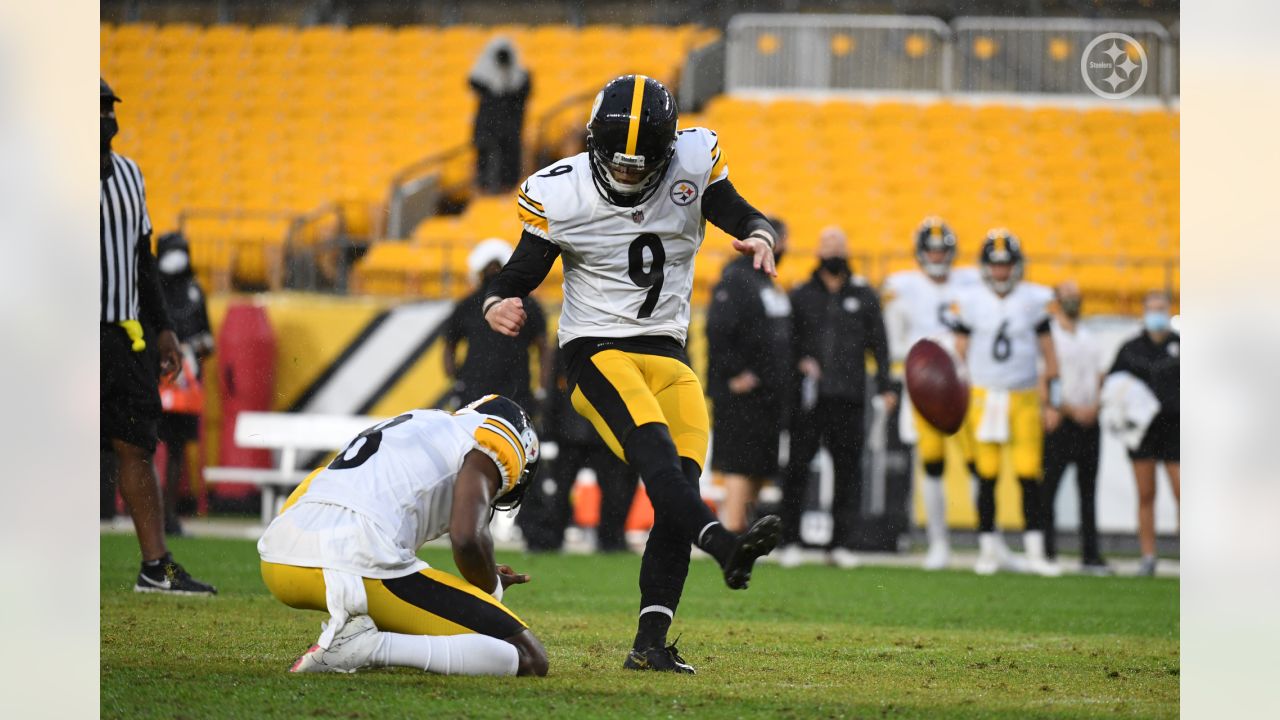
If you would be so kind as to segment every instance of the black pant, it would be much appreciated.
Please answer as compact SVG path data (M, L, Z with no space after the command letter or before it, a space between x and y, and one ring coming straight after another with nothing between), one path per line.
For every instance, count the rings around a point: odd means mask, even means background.
M1045 511L1045 548L1047 557L1056 557L1055 526L1055 496L1067 465L1075 463L1080 499L1080 529L1082 540L1082 554L1085 561L1100 559L1096 521L1096 494L1097 474L1100 449L1100 433L1098 425L1083 427L1064 417L1059 426L1046 436L1044 446L1044 491L1042 495Z
M602 442L584 443L562 442L559 447L559 454L554 463L556 490L551 496L543 495L541 487L531 488L531 497L527 500L520 514L520 523L529 551L559 550L562 546L564 533L571 519L570 495L574 481L581 469L590 468L595 472L601 493L600 521L597 530L597 549L601 551L620 551L626 549L625 524L637 487L637 477Z
M850 398L821 397L813 410L800 412L791 424L790 455L785 475L781 516L784 524L782 544L799 542L802 510L809 479L809 466L820 445L825 446L832 457L834 468L834 494L831 512L835 523L829 547L852 547L854 528L861 514L862 476L861 457L865 438L863 402Z

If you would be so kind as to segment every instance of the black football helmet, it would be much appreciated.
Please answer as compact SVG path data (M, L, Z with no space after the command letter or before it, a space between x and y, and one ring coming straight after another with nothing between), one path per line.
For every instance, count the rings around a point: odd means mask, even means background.
M981 275L985 283L998 294L1004 295L1011 291L1023 277L1025 260L1018 238L1003 228L997 228L988 232L979 255L979 263ZM1007 280L997 281L991 276L990 265L1012 265L1012 272Z
M659 82L643 75L625 75L610 81L595 98L587 128L587 146L594 183L603 198L616 206L633 207L646 202L658 188L674 153L678 111L674 96Z
M540 453L540 442L530 417L520 405L508 398L491 393L473 401L457 412L474 412L488 416L503 425L513 433L522 442L525 464L516 482L511 488L494 499L493 510L509 511L520 505L527 488L537 476Z
M930 277L939 280L946 277L954 261L957 245L956 236L940 217L932 216L924 219L915 234L915 256L922 270ZM931 251L945 251L945 259L941 262L930 262L926 253Z

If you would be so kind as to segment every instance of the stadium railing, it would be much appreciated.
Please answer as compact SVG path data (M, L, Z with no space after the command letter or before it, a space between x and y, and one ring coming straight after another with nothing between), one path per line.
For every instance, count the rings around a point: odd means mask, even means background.
M1022 18L962 17L953 21L953 73L950 86L955 92L1075 95L1090 96L1092 92L1085 83L1081 68L1081 54L1093 40L1106 33L1123 33L1135 39L1147 55L1147 78L1133 94L1134 98L1166 98L1173 94L1166 65L1175 61L1165 50L1170 46L1170 34L1158 22L1135 20L1097 20L1062 18Z
M939 18L912 16L744 14L733 17L727 28L726 88L731 92L748 90L886 90L934 92L943 90L946 64L945 50L951 29Z
M1093 97L1081 73L1081 53L1096 37L1113 31L1130 35L1141 45L1147 57L1147 79L1132 98L1172 100L1178 93L1178 51L1176 38L1159 23L1149 20L959 17L949 25L937 18L917 16L745 14L733 17L727 29L726 86L729 91L775 92L892 91L903 93L996 93Z

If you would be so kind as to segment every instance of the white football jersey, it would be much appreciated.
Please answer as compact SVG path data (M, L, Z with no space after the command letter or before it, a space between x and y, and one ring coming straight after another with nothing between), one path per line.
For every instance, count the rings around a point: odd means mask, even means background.
M919 270L904 271L892 274L885 280L884 291L885 313L891 352L893 360L903 360L911 347L922 338L949 338L953 310L959 294L967 289L981 285L980 275L975 267L952 268L944 282L935 282Z
M967 362L972 384L977 387L1010 390L1033 388L1037 383L1039 354L1036 329L1048 326L1049 308L1053 295L1048 287L1020 281L1008 295L1000 297L983 283L957 294L956 321L970 330Z
M499 494L513 487L523 469L523 448L510 429L492 417L465 409L455 414L437 410L415 410L378 424L354 439L343 452L311 478L300 499L272 522L258 543L259 553L266 562L336 569L368 577L387 577L427 566L415 556L420 546L448 532L455 480L467 453L476 448L494 459L504 482Z
M674 156L658 188L647 201L635 207L619 207L602 198L593 181L589 156L585 152L558 162L531 175L517 192L518 212L526 230L557 245L562 253L564 298L557 339L561 346L578 337L625 337L645 335L667 335L684 343L687 337L695 256L706 234L700 199L708 185L728 177L728 168L715 133L702 127L678 131Z

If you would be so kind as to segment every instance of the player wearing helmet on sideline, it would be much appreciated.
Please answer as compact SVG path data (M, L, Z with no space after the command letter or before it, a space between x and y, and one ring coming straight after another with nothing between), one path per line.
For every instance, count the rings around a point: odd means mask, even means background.
M567 357L572 404L593 426L613 451L642 476L655 509L655 522L641 563L639 628L624 667L690 673L694 671L665 640L687 576L691 543L716 558L730 588L746 588L755 559L772 551L781 529L778 516L761 517L739 537L722 527L700 497L699 482L710 433L704 393L686 355L694 261L708 220L734 237L734 249L753 257L756 270L775 275L773 249L776 233L764 217L738 194L728 179L727 160L714 132L704 128L677 129L678 111L673 97L660 82L637 74L611 80L595 98L587 130L587 151L554 163L530 176L517 192L517 204L524 231L512 258L491 285L482 311L492 329L510 335L518 332L526 319L521 300L543 281L558 256L564 261L564 300L557 338Z
M980 277L975 268L952 268L958 247L956 236L940 217L927 217L915 231L914 250L919 269L902 271L889 276L884 285L885 315L893 359L901 363L909 350L919 339L930 338L952 346L950 320L953 306L960 292L980 285ZM943 569L949 564L950 550L943 477L945 458L945 435L922 418L903 394L907 402L899 413L899 435L904 443L915 446L924 470L925 479L922 485L928 542L928 551L923 566L928 570ZM965 447L966 457L972 470L971 448Z
M546 675L546 651L525 624L501 603L505 587L530 580L495 561L488 525L494 511L516 508L538 469L539 440L523 408L503 396L487 395L457 411L412 410L362 431L329 465L312 473L292 494L258 543L263 580L274 597L293 608L326 611L331 615L317 643L294 663L291 672L352 672L365 667L404 666L442 674L483 675ZM461 578L432 568L416 556L426 542L448 533Z
M1049 311L1053 291L1045 287L1022 281L1025 259L1018 239L1002 228L989 231L978 257L983 284L959 294L954 321L957 354L966 361L972 385L970 410L965 431L973 434L976 471L978 476L979 556L974 571L988 575L1000 570L1026 570L1050 577L1061 573L1057 564L1045 558L1041 498L1043 431L1056 427L1061 418L1058 412L1058 366L1052 338ZM1000 470L1002 451L1009 447L1014 471L1021 485L1023 497L1025 563L1012 556L995 527L995 486Z

